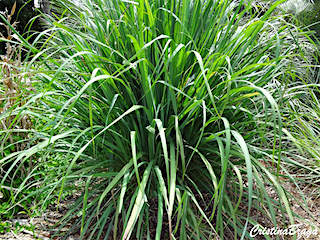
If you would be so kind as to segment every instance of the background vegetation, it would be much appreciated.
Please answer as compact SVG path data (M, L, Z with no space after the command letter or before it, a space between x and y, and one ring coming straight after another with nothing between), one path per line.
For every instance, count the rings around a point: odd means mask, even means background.
M11 18L11 23L12 25L15 21L19 23L16 24L16 30L22 35L26 38L36 31L40 32L42 29L39 20L35 17L40 14L36 9L34 5L34 1L28 0L30 1L22 0L0 0L0 12L4 12L6 8L10 12L12 8L16 2L16 10ZM0 21L0 33L7 39L7 31L5 23L2 21ZM4 42L0 42L0 54L2 55L6 53L5 44ZM36 39L32 38L28 41L32 42Z

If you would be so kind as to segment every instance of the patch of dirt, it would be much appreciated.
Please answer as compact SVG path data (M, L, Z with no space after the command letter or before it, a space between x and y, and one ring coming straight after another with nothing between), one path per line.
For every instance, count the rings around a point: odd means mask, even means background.
M62 239L62 237L52 237L58 230L54 226L66 213L69 205L73 203L74 199L66 201L60 201L58 209L52 206L45 212L41 216L30 218L29 219L27 215L19 214L9 221L13 224L9 232L2 234L0 232L0 240L27 240L40 239L47 240L51 239L58 240ZM79 235L72 235L67 238L67 240L80 240ZM70 224L65 228L61 228L61 233L69 231L71 226ZM22 227L19 231L15 231L15 226L17 222ZM35 230L31 232L31 225Z
M304 233L297 239L320 240L320 199L314 194L317 188L301 184L299 186L302 191L307 198L306 201L308 209L304 207L304 204L300 204L299 201L303 203L303 200L298 189L294 184L286 182L282 183L283 188L295 198L290 201L291 207L294 213L301 215L302 219L295 217L295 223L299 225L298 229ZM39 217L29 218L25 215L18 215L13 219L11 221L13 226L17 221L21 224L19 225L35 226L35 233L29 230L25 230L15 233L12 227L11 231L4 234L0 235L0 240L27 240L38 239L49 240L57 231L57 226L54 230L54 225L66 214L68 205L74 203L75 199L70 199L59 204L58 211L55 207L51 207ZM156 198L149 199L151 237L154 239L155 235L155 230L157 226L157 208L158 204ZM274 227L271 221L254 208L253 208L250 215L252 219L256 220L259 224L265 228L270 229ZM278 211L276 220L279 224L278 229L286 229L283 226L283 222L289 225L289 216ZM160 240L168 240L168 225L167 216L164 210L163 221L163 232ZM60 240L64 238L60 236L71 229L71 223L65 226L60 232L61 235L53 237L54 240ZM278 201L277 195L271 186L266 186L267 192L269 196ZM210 195L204 194L205 203L199 199L197 199L203 206L211 200ZM80 238L79 234L75 234L68 237L67 240L79 240ZM232 231L226 230L226 239L234 239ZM246 213L246 203L240 203L239 209ZM261 240L267 239L262 235L257 235L254 239ZM313 230L309 224L307 222L313 223L319 229ZM279 236L279 239L293 239L289 236L285 235L283 236ZM312 229L316 234L311 234L307 237L306 231L312 231ZM249 224L249 231L255 226ZM271 240L276 239L276 236L270 236ZM177 220L173 219L173 226ZM207 211L208 216L212 214ZM120 228L117 232L121 232Z
M293 212L299 215L302 219L296 217L295 220L296 224L300 224L299 228L303 231L303 229L312 231L311 226L306 222L309 222L316 226L319 229L315 229L318 235L313 234L308 237L303 237L300 239L320 240L320 198L318 198L314 193L318 191L319 187L312 187L306 184L299 184L299 187L306 197L307 209L305 205L298 188L292 183L286 182L281 185L285 188L283 189L287 190L295 198L297 198L290 201L291 207Z
M300 184L298 185L300 189L303 193L306 198L307 205L305 205L302 197L297 187L293 183L289 182L282 182L281 185L288 194L293 196L288 196L291 209L292 209L293 213L298 214L301 218L294 216L295 222L297 235L297 239L306 240L320 240L320 198L318 198L313 193L317 191L320 187L312 187L306 184ZM279 230L279 233L284 232L284 234L286 229L289 231L294 228L290 226L290 219L287 213L283 213L279 210L276 214L277 228L274 229L272 233L274 233ZM255 209L251 210L251 219L255 220L262 226L267 229L271 229L275 227L272 222L260 212ZM273 198L274 200L279 201L278 196L275 191L271 186L265 185L268 196ZM285 234L282 235L278 234L279 239L286 239L290 240L294 238L290 234ZM267 239L266 237L258 234L254 239L261 240ZM277 239L277 236L275 235L268 234L272 240ZM249 232L254 226L251 224L249 224ZM284 204L281 208L285 209ZM248 207L245 204L244 208Z

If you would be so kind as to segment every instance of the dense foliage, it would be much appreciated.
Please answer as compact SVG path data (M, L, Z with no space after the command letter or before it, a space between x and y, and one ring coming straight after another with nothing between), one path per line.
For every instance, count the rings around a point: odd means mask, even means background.
M318 90L314 70L310 65L315 59L317 49L308 35L292 23L290 16L280 15L277 7L282 1L272 4L260 5L255 2L220 0L117 1L83 0L78 4L66 1L56 1L56 6L65 10L59 19L47 16L51 28L39 35L37 44L44 44L38 49L25 42L31 57L21 69L40 81L43 87L39 92L28 96L26 104L12 109L1 115L0 120L16 115L16 123L25 115L31 116L36 127L31 130L15 129L13 122L11 132L22 131L30 132L28 148L3 157L0 163L7 168L0 185L10 184L17 189L12 193L13 204L38 195L45 196L40 203L44 208L50 199L61 199L68 193L77 190L83 194L61 221L64 225L71 221L84 239L99 239L101 235L118 239L155 239L213 239L215 235L224 238L231 232L236 240L241 236L249 238L248 226L256 222L249 213L254 209L277 226L276 215L288 213L289 225L294 223L287 192L281 187L280 178L291 181L298 186L297 171L306 173L305 181L318 177L319 143L319 110L316 94ZM36 154L38 160L22 183L15 185L9 179L19 174L21 166L28 164ZM267 183L278 195L278 200L271 198L266 191ZM36 187L29 195L21 197L20 192Z
M314 0L288 0L280 4L281 9L286 13L291 14L293 15L295 19L299 22L298 25L305 25L303 26L310 29L315 32L314 33L309 35L311 36L309 37L316 37L315 40L319 40L320 38L320 13L319 15L320 7L320 1L318 0L312 1Z

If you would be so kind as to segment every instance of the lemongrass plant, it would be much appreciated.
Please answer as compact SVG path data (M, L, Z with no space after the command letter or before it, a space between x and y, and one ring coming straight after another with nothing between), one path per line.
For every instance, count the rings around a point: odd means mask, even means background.
M16 153L2 159L1 164L15 161L7 174L35 153L40 154L39 166L50 165L51 157L64 155L55 177L49 176L43 169L42 180L32 181L35 171L19 186L20 190L39 184L39 189L28 196L46 193L42 207L50 199L56 198L58 203L66 191L78 189L82 194L61 221L61 228L70 221L74 223L68 234L79 230L82 239L186 239L251 238L249 227L257 223L251 212L256 211L270 221L271 226L286 226L295 223L287 193L281 188L280 178L286 178L297 185L298 177L292 177L291 169L299 167L318 176L319 171L301 163L301 156L311 156L317 162L319 154L318 142L314 133L318 126L314 116L308 112L308 101L314 103L317 84L309 80L313 73L309 64L316 49L308 35L273 11L282 1L270 5L266 11L258 14L250 3L222 0L193 1L185 0L120 1L82 0L75 3L63 0L55 2L61 10L60 17L45 16L52 27L39 35L38 41L43 41L43 48L30 50L34 55L25 71L29 72L36 61L40 68L34 75L43 82L44 93L33 96L22 108L18 109L46 122L42 130L34 134L39 143L27 151ZM278 198L269 197L266 187L267 183L276 191ZM44 106L30 111L30 107L38 98ZM278 216L288 216L287 221L279 222ZM303 94L306 101L298 99ZM298 106L305 106L303 111Z

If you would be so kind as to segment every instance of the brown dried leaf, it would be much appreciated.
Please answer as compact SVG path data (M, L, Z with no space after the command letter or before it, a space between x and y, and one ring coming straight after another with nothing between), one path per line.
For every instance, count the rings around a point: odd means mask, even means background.
M12 8L11 12L10 17L12 17L15 11L16 7L16 2L15 2Z

